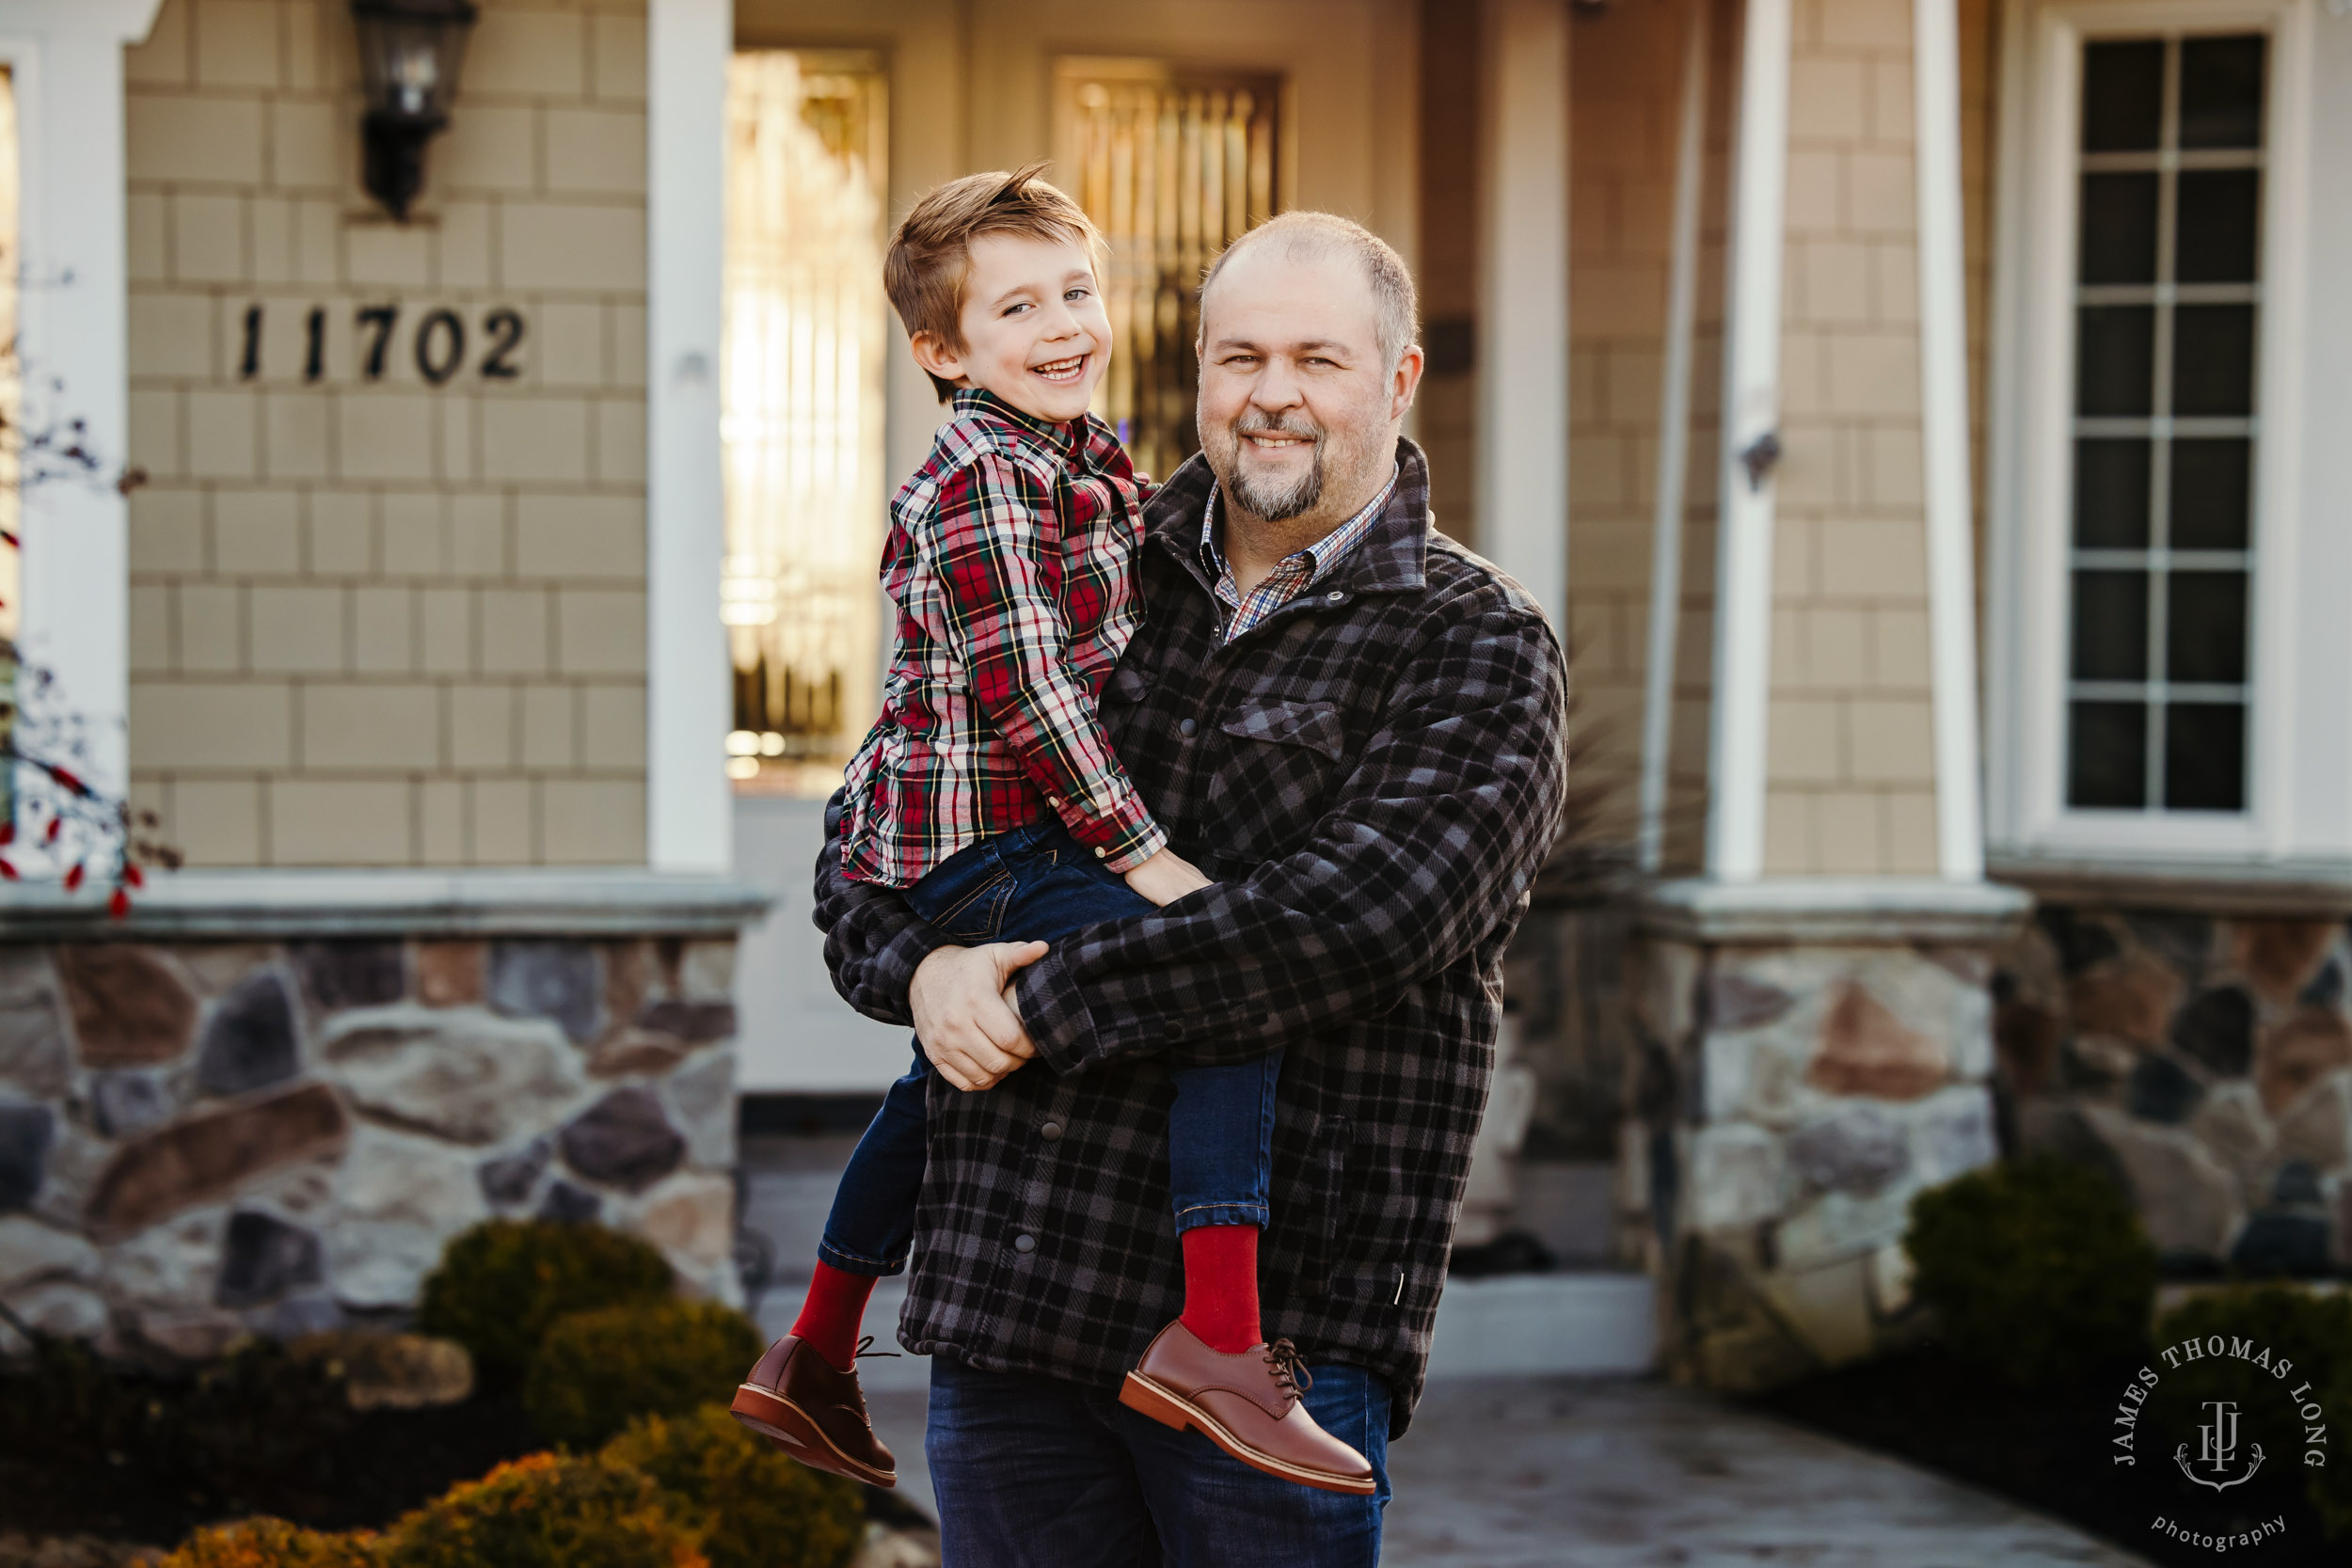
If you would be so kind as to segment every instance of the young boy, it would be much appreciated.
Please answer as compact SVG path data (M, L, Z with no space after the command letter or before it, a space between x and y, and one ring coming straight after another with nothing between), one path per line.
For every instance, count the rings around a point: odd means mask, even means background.
M1109 429L1086 410L1113 346L1095 271L1101 238L1084 212L1030 167L953 181L921 198L892 238L884 277L917 359L953 410L927 462L895 498L882 576L898 616L881 716L846 773L844 874L900 890L914 912L964 943L1029 940L1032 962L1050 940L1087 925L1141 914L1212 884L1173 851L1112 751L1095 710L1101 689L1142 616L1132 584L1145 488ZM1172 1427L1193 1426L1244 1463L1312 1487L1363 1494L1375 1486L1363 1456L1315 1427L1291 1383L1296 1353L1264 1344L1258 1319L1256 1241L1264 1223L1279 1052L1236 1067L1176 1070L1168 1131L1171 1191L1184 1269L1185 1306L1121 1391L1122 1402ZM894 1085L842 1176L800 1319L739 1387L733 1412L801 1461L881 1486L895 1484L895 1460L869 1430L854 1370L862 1314L875 1278L905 1267L923 1173L931 1067L918 1040L911 1070Z

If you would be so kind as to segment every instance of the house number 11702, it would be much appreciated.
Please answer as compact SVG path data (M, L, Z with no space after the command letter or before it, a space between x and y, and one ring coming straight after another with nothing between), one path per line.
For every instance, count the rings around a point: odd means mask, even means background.
M406 339L419 375L429 385L441 386L454 378L466 363L469 345L465 319L452 309L437 308L420 315ZM527 330L524 316L512 307L498 307L483 316L478 374L487 380L514 380L522 373L516 356ZM382 380L397 335L403 310L396 305L360 307L355 314L361 375L369 381ZM319 382L325 373L327 310L321 307L311 309L304 318L303 380ZM262 307L254 304L244 313L240 379L252 380L261 374L264 317Z

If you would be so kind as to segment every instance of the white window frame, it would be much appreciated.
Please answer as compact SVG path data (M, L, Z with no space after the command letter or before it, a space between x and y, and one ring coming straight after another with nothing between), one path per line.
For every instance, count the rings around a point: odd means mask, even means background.
M1990 849L2001 860L2241 870L2250 862L2343 861L2352 856L2352 820L2326 798L2347 793L2340 773L2331 786L2313 765L2334 749L2305 744L2314 726L2347 729L2339 695L2314 691L2296 673L2346 668L2352 650L2342 611L2327 615L2296 581L2305 492L2300 436L2306 391L2303 330L2311 208L2312 0L2065 0L2050 4L2009 0L2002 67L1990 446L1987 828ZM2086 41L2181 32L2250 32L2270 35L2250 550L2254 560L2249 626L2248 800L2244 814L2075 809L2064 803L2070 564L2080 71Z

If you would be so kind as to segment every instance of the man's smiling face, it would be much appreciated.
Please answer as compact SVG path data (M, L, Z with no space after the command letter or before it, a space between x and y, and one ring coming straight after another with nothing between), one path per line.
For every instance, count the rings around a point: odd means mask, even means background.
M1333 527L1377 490L1391 465L1398 420L1411 397L1410 378L1386 363L1377 342L1375 293L1360 263L1342 253L1295 255L1270 242L1232 258L1204 294L1198 430L1208 463L1235 506L1267 522L1325 520Z

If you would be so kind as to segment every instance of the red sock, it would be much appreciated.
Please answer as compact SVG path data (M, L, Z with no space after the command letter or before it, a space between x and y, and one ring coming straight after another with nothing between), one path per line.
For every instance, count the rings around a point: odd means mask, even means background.
M1257 1274L1258 1227L1245 1224L1196 1227L1181 1233L1186 1295L1181 1322L1211 1349L1229 1354L1244 1351L1262 1341Z
M837 1370L850 1370L853 1364L865 1308L876 1278L845 1272L818 1260L802 1309L791 1331Z

